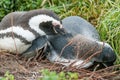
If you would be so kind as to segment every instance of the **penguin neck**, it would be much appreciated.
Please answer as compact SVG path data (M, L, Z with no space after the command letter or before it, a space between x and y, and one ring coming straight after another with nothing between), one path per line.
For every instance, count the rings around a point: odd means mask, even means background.
M40 23L44 22L53 21L59 23L60 23L60 22L54 19L54 18L47 15L41 14L42 15L37 15L30 18L29 23L28 23L31 28L35 30L35 31L41 35L46 35L46 33L42 30L39 28Z

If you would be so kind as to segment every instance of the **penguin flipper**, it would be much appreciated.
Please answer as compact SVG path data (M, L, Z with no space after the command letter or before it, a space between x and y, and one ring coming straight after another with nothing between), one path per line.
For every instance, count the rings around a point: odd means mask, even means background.
M47 40L46 36L42 36L37 38L32 42L32 44L27 50L20 54L21 57L28 58L35 57L36 55L36 50L40 50L41 49L47 45Z

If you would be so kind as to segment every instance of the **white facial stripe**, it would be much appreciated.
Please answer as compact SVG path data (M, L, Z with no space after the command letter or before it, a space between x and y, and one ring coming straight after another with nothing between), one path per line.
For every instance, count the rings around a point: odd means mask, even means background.
M29 30L25 30L21 27L17 26L18 27L13 26L8 28L4 30L2 30L1 29L0 34L9 32L13 32L12 31L16 34L21 36L27 40L27 41L31 41L35 39L35 35L31 32Z
M13 40L13 38L11 37L3 37L5 38L0 38L0 49L2 49L7 50L11 52L16 53L16 49L17 47L17 51L20 53L24 52L24 51L30 47L32 45L25 45L25 44L21 42L22 41L16 38ZM15 40L15 42L13 41ZM15 45L16 45L16 46L15 47Z
M40 30L39 28L39 24L43 22L51 21L55 23L60 24L60 21L58 21L52 17L45 15L41 14L43 15L39 15L32 17L29 21L29 26L36 31L41 35L45 35L44 31Z
M113 50L113 49L108 43L104 42L97 42L100 44L110 48Z

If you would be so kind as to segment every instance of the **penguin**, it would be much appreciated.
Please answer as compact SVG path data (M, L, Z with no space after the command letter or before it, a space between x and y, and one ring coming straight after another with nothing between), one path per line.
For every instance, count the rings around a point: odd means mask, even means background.
M102 42L100 41L100 37L97 31L93 25L92 25L88 22L82 18L77 16L71 16L62 20L62 24L64 28L65 32L64 34L58 34L53 36L49 36L48 39L49 42L48 43L47 48L45 52L47 59L53 63L61 64L66 66L70 66L78 68L89 68L94 65L99 64L100 68L109 67L107 66L112 66L116 59L116 56L114 51L111 46L107 43ZM34 45L35 45L39 44L39 40L37 41L35 41ZM37 46L33 46L31 47L35 47Z
M71 33L74 37L75 36L78 34L80 34L86 36L87 38L95 40L100 41L100 37L97 31L94 26L84 19L80 17L76 16L69 16L71 17L64 18L62 21L63 24L65 29L67 32L67 33Z
M41 49L42 48L47 44L47 37L52 35L61 34L65 31L63 31L62 23L58 16L53 11L45 9L38 9L34 10L17 12L12 12L5 16L0 23L0 49L2 49L10 51L12 53L17 53L22 55L27 56L35 53L27 53L26 50L29 49L35 50L37 48ZM31 46L36 42L34 41L38 41L39 39L39 43L37 47L33 48Z
M54 37L49 38L49 44L48 49L46 53L48 53L47 57L51 62L61 64L66 66L70 66L78 68L88 68L92 66L97 63L99 66L103 66L101 68L105 67L112 66L116 59L116 55L114 51L111 46L107 43L102 42L100 41L100 37L97 31L93 25L92 25L88 22L82 18L77 16L71 16L62 20L62 23L64 28L66 32L66 34L59 35L59 34L54 36Z

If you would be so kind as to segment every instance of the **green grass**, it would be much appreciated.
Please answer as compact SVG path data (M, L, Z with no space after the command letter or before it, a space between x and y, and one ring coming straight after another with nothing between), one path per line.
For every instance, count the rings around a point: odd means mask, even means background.
M99 33L102 41L108 42L113 48L115 51L117 55L117 59L116 64L120 64L120 35L119 37L120 33L120 0L71 0L67 1L65 0L61 0L55 1L57 0L51 0L51 3L49 0L47 1L45 2L47 3L44 3L43 7L46 8L50 9L54 11L59 15L61 19L66 18L64 17L75 15L83 17L85 19L95 26Z
M14 0L1 0L0 3L0 20L7 14L10 12L15 11L23 11L35 9L42 8L46 8L52 10L57 14L59 15L61 19L66 18L64 17L75 15L80 16L87 20L88 21L96 27L101 37L101 40L104 41L108 42L113 48L115 51L118 57L116 64L119 64L120 62L119 58L120 54L120 36L120 20L119 22L120 16L120 0L15 0L15 3Z
M14 80L14 75L11 74L7 71L4 76L5 77L0 77L0 80Z
M0 0L0 20L7 14L13 11L23 11L35 9L42 8L46 8L52 10L57 14L58 14L61 19L66 18L64 17L75 15L80 16L88 21L95 26L99 33L102 41L108 42L112 47L115 51L117 55L117 59L116 64L120 64L120 0L15 0L15 2L14 4L14 0ZM42 73L43 77L39 80L54 80L51 78L57 79L64 78L60 80L66 80L66 76L64 75L68 75L69 79L70 77L71 79L76 77L77 80L76 72L75 74L70 73L64 74L66 73L61 72L58 76L56 72L50 72L46 70L43 70ZM4 78L0 78L0 80L14 80L14 76L9 74L7 71ZM72 75L74 74L74 76ZM60 77L61 76L63 77Z
M56 71L51 71L47 69L44 69L39 72L41 72L41 76L43 76L38 80L78 80L78 73L73 73L69 72L65 73L65 72L56 73Z
M77 15L82 17L87 20L95 26L99 32L101 37L101 40L104 41L108 42L112 46L116 53L117 53L118 57L120 56L120 35L119 37L120 31L120 20L119 22L120 16L120 0L67 0L33 0L16 0L15 3L13 1L9 0L1 0L0 3L0 20L7 14L10 12L15 11L22 11L36 9L41 8L45 8L53 10L53 11L59 15L61 19L62 19L68 16ZM117 60L117 63L120 63L120 60Z
M103 17L104 18L101 18L100 22L99 20L98 28L97 28L100 34L102 40L108 42L110 45L111 43L111 45L115 51L117 55L118 58L117 59L116 64L120 64L120 45L119 47L120 43L120 8L113 8L109 10Z
M42 8L46 8L52 10L59 15L61 19L66 18L64 17L75 15L80 16L87 20L91 23L96 27L101 37L101 40L104 41L108 42L112 46L116 53L118 57L117 62L118 65L120 62L119 58L120 54L120 36L120 20L119 22L120 16L120 0L15 0L15 3L14 0L1 0L0 3L0 20L7 14L10 12L15 11L23 11L35 9Z

